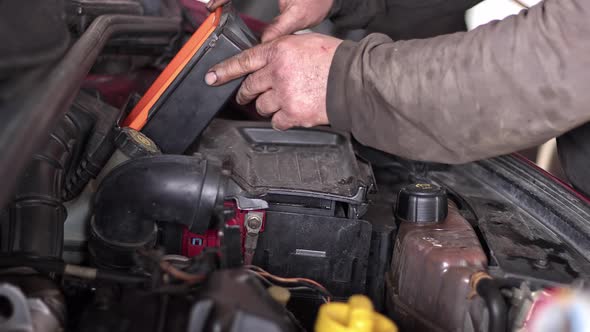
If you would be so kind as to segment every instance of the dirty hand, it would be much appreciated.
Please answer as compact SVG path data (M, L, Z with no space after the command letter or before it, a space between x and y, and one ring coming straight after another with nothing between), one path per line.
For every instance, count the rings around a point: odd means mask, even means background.
M284 130L294 126L309 127L328 123L326 107L326 95L329 70L336 49L343 40L320 34L304 34L287 36L253 47L211 68L204 78L207 84L216 86L245 75L250 74L243 82L237 94L236 100L240 104L244 105L256 99L256 108L259 114L266 116L272 116L272 124L275 129Z
M276 17L272 23L265 29L261 38L263 42L270 41L282 36L291 34L297 31L312 27L323 21L328 15L331 9L334 0L279 0L279 5L280 15ZM206 7L210 10L212 10L230 1L228 0L210 0Z

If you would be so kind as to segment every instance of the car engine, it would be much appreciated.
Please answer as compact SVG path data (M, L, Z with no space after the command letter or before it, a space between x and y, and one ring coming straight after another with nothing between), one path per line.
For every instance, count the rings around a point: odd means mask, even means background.
M162 72L208 14L201 3L181 0L174 8L181 14L169 16L149 12L155 1L68 0L55 2L68 26L69 47L35 86L15 95L16 104L0 99L5 118L1 143L5 152L0 167L5 182L0 220L0 331L188 331L538 331L543 304L557 302L563 294L585 292L585 280L590 274L590 201L516 154L462 165L447 165L410 161L363 146L348 134L326 127L276 131L250 108L238 106L229 100L239 82L227 90L226 100L196 83L177 87L174 104L163 105L144 127L134 127L129 119ZM226 9L242 30L225 30L210 47L245 46L231 38L254 41L262 24ZM195 102L182 91L189 89L202 100Z

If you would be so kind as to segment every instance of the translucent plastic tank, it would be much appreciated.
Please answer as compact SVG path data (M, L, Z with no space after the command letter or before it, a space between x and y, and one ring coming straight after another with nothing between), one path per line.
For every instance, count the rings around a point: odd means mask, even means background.
M470 277L474 272L485 270L487 265L487 258L472 227L459 213L454 205L450 203L447 219L438 223L423 223L401 222L393 254L391 271L387 279L387 301L389 312L395 312L394 320L404 329L419 331L477 331L483 329L481 317L485 317L483 302L480 298L471 294Z

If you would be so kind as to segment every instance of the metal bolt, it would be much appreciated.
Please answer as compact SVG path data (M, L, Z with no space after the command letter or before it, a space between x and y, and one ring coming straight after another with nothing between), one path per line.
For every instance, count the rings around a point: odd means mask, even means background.
M219 39L218 37L214 35L212 39L209 43L209 47L212 48L214 48L218 39Z
M262 218L258 215L249 215L247 219L247 226L250 230L255 231L261 228L262 224Z
M535 261L534 265L539 268L542 269L544 269L548 267L548 261L545 259L539 259Z

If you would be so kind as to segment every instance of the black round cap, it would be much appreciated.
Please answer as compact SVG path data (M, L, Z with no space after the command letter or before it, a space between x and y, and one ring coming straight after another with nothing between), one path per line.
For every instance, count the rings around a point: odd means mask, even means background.
M408 222L423 223L440 222L446 218L448 211L448 204L446 190L436 185L425 183L419 183L404 187L400 192L397 199L396 210L396 218Z
M157 145L148 137L140 132L128 127L122 129L115 139L115 146L124 154L132 159L150 155L162 154Z

